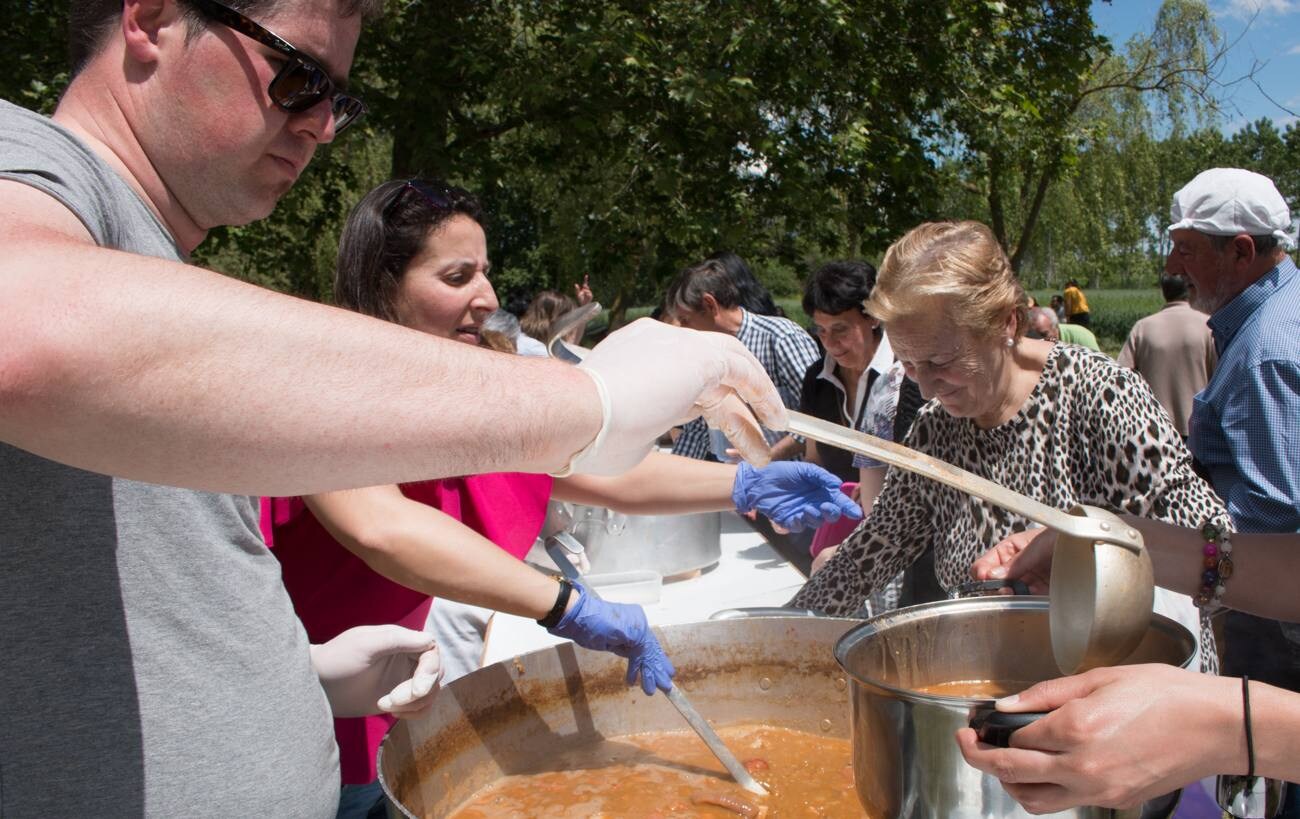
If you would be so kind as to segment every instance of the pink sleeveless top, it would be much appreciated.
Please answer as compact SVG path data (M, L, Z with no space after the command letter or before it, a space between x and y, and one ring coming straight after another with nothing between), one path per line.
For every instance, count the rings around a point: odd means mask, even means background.
M282 564L283 582L312 643L325 642L351 627L392 623L422 631L432 598L382 577L336 541L311 513L301 498L262 498L261 521L264 538ZM521 560L541 531L553 482L549 476L514 473L499 473L400 485L404 496L437 509L466 525ZM375 755L381 740L395 719L387 715L334 720L343 784L364 784L376 779Z

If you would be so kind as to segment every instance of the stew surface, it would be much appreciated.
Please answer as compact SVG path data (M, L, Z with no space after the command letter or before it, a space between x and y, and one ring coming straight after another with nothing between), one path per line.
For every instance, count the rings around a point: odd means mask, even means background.
M478 792L452 814L452 819L500 819L504 817L640 817L651 819L674 817L865 817L854 791L850 741L781 728L750 725L719 729L729 748L770 792L766 798L750 794L734 783L694 733L658 733L626 736L558 753L542 772L506 777Z
M964 698L997 699L1018 693L1032 686L1029 682L1012 681L966 680L968 681L950 681L917 688L916 692L933 695Z

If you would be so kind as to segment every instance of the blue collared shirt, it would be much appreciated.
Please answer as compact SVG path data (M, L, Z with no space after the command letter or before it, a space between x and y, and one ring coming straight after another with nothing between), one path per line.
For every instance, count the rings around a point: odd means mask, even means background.
M1213 314L1209 323L1221 361L1204 391L1195 397L1188 445L1209 474L1214 489L1224 500L1239 532L1300 532L1300 272L1289 257Z

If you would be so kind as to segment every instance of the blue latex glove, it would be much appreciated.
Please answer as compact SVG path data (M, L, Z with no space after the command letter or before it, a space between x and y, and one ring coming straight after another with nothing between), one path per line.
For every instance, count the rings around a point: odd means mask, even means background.
M548 631L554 635L571 640L579 645L592 650L607 651L628 659L627 684L633 686L639 677L642 689L649 696L657 689L670 690L675 670L649 626L644 611L640 606L607 602L586 591L582 584L574 583L581 596L558 623Z
M733 500L739 512L758 511L783 528L795 532L837 521L842 515L856 520L864 517L861 508L840 490L841 481L823 468L807 462L777 461L759 470L744 462L740 463L733 485Z

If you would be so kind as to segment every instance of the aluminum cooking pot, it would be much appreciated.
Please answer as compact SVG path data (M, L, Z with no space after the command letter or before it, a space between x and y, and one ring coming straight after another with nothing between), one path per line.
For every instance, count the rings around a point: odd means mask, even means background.
M552 501L548 521L557 520L584 546L591 574L617 573L638 570L653 570L668 579L715 565L721 558L721 515L717 512L671 515L624 515L605 508ZM526 557L527 562L549 569L557 568L545 552L540 539Z
M566 642L477 670L445 686L424 718L398 721L384 740L378 754L379 779L389 800L389 817L445 817L477 791L505 775L540 771L558 750L616 736L655 731L682 731L685 723L663 696L648 697L625 683L626 661L611 654L589 651ZM831 655L836 640L859 621L827 618L773 617L673 625L655 630L678 672L674 682L685 687L698 710L717 726L760 723L848 739L848 680Z
M941 601L884 613L847 632L834 649L836 659L850 677L854 774L858 796L869 816L885 819L976 819L1030 816L1009 795L998 780L967 765L953 737L957 730L993 710L993 700L925 694L916 689L947 682L988 681L1024 686L1060 676L1051 647L1048 599L1041 597L990 597ZM1155 614L1145 636L1122 664L1158 662L1185 667L1195 652L1195 640L1187 629L1170 619ZM1179 791L1150 801L1131 812L1085 807L1050 815L1078 819L1128 818L1164 819L1173 813Z

